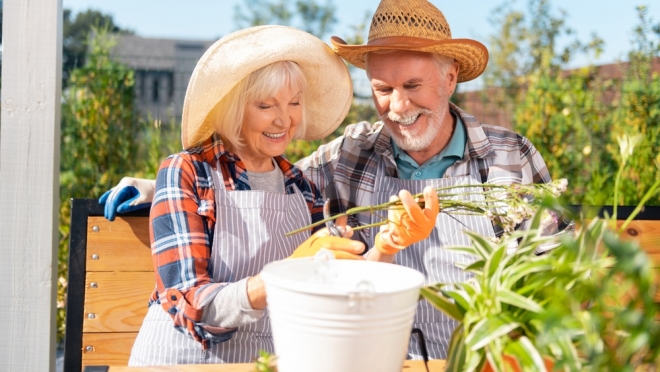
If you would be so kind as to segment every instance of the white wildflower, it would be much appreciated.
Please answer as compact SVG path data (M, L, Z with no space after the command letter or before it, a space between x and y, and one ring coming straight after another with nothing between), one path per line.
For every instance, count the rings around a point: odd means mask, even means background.
M623 162L626 162L629 157L633 155L634 147L643 139L643 135L639 134L632 136L628 135L627 133L622 136L618 136L617 139L620 149L620 153Z

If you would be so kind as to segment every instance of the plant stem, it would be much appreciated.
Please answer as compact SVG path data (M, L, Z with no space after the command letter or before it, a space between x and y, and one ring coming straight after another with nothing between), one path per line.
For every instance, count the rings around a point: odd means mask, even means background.
M645 204L655 193L660 185L660 179L658 179L646 193L642 199L630 215L625 221L622 225L619 230L619 234L625 230L630 223L637 215L641 210ZM616 218L616 211L615 216Z

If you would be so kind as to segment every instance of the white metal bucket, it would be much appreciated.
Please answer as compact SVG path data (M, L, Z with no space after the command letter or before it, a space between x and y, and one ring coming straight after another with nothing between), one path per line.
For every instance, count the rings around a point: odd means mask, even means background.
M278 369L281 372L346 372L357 371L400 372L405 358L420 289L424 282L424 276L421 272L398 265L374 262L345 260L313 261L309 259L293 259L269 263L260 273L265 284Z

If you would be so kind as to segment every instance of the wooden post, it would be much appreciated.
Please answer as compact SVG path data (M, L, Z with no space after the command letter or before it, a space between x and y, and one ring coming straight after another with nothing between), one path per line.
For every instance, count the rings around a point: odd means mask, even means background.
M0 297L3 301L0 311L0 371L54 371L56 323L55 312L57 269L59 193L60 114L62 53L62 0L3 0L3 45L0 138L0 258Z

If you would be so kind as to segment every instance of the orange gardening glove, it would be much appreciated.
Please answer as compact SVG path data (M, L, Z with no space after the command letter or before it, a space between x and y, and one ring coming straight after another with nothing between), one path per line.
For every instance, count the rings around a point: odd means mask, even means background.
M336 259L344 259L363 260L364 258L360 255L365 248L363 243L349 239L352 234L352 230L349 230L349 235L344 237L330 236L328 230L325 228L318 231L299 246L296 249L289 258L313 257L320 250L324 248L332 252Z
M383 254L392 255L412 244L416 243L427 238L433 230L439 210L439 204L437 194L431 186L426 186L423 192L425 204L423 210L417 202L407 190L400 190L399 197L391 196L390 201L400 199L402 206L392 207L388 210L388 223L382 226L380 232L376 235L375 242L375 247Z

